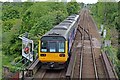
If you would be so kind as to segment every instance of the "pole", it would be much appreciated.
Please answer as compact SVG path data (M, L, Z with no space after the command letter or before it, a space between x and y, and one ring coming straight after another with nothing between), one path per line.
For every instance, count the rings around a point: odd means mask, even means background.
M24 67L22 70L22 80L24 80Z

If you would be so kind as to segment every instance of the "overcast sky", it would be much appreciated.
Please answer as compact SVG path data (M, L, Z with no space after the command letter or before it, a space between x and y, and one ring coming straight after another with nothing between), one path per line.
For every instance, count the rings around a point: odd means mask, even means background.
M76 0L77 2L90 3L95 3L99 0ZM13 2L13 0L0 0L0 1L4 2L8 1ZM34 0L37 1L47 1L45 0ZM72 0L67 0L67 2L70 2ZM23 2L28 0L21 0ZM120 1L120 0L116 0L116 1ZM105 0L104 0L102 1L107 1ZM113 1L111 0L110 0L108 1Z

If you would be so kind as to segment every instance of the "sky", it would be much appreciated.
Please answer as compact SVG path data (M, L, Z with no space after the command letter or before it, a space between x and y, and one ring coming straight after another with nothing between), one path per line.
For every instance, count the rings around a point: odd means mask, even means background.
M88 3L97 3L98 0L75 0L78 2L82 2L87 4ZM13 2L13 0L0 0L0 1L4 2L8 1ZM47 1L45 0L34 0L37 1ZM72 0L67 0L67 2L70 2ZM28 0L21 0L23 2ZM120 0L116 0L116 1L120 1ZM107 0L102 0L105 1ZM113 0L108 0L111 1Z
M75 0L78 2L89 3L97 3L98 0Z

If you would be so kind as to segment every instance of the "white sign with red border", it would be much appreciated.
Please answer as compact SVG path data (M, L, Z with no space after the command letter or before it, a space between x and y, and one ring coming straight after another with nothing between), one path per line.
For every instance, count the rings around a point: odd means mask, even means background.
M22 38L22 56L31 61L33 61L33 51L34 45L33 44L33 40L31 40L27 38L23 37L19 37L21 40Z

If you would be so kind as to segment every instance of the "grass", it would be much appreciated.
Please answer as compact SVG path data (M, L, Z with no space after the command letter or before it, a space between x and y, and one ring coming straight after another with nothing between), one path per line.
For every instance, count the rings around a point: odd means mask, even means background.
M113 48L112 46L108 47L104 47L103 49L104 51L108 51L108 56L111 61L113 64L118 75L120 78L119 74L120 76L120 73L118 67L120 67L120 60L118 60L117 55L118 49L117 48Z
M118 48L114 46L111 45L109 48L109 50L107 47L103 47L102 51L103 49L104 51L107 50L109 51L109 57L114 64L117 74L118 72L119 79L120 77L120 70L119 71L118 66L120 68L120 60L118 60L117 56ZM115 38L111 35L112 31L115 36L115 33L113 31L111 26L113 25L106 23L104 23L104 30L105 28L107 32L106 37L107 38L102 38L102 41L107 40L111 40L112 42L113 38L115 43L116 38ZM100 27L102 23L101 22L100 18L97 16L95 15L97 14L92 13L92 15L97 24L98 29L100 30ZM94 12L94 11L93 10L93 12Z
M2 51L0 51L0 80L2 77Z
M2 22L0 19L0 80L2 79L2 24L1 26ZM1 15L1 10L0 12L0 17Z
M0 21L0 47L2 44L2 31L1 20ZM0 48L1 50L1 46Z
M105 40L111 40L111 35L110 34L111 30L108 28L106 28L107 33L106 36Z
M9 58L9 55L2 55L3 62L2 60L3 66L9 67L10 71L14 72L18 70L18 68L20 68L22 64L14 65L11 63L14 62L15 59L14 56L10 56Z
M117 55L117 52L118 50L114 48L111 46L112 47L108 47L107 51L108 49L110 56L110 58L115 60L115 62L118 62L118 59L116 55Z
M101 29L101 25L100 21L97 16L93 13L91 13L92 16L95 21L98 28L99 31Z
M3 55L2 56L3 62L2 60L3 66L12 67L10 64L10 63L13 59L12 55L11 57L10 57Z

